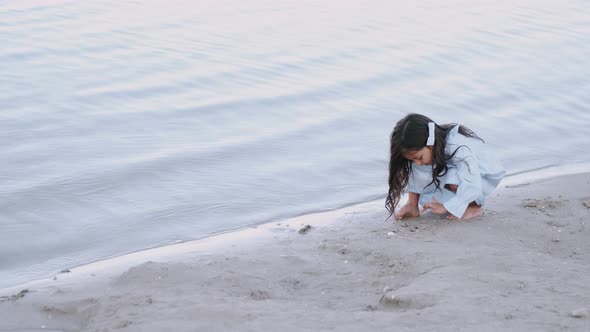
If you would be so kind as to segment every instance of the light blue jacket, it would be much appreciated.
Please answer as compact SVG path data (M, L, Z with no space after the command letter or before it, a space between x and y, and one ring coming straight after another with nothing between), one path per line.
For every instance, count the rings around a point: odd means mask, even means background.
M432 180L432 165L419 166L413 163L408 186L406 191L420 194L420 205L430 201L434 198L445 206L448 212L458 217L462 217L469 204L474 201L479 205L483 205L485 200L498 185L506 173L499 161L493 155L482 141L464 136L458 132L460 126L456 126L447 134L445 151L447 155L451 155L456 151L455 156L449 161L447 174L440 178L440 189L436 189L434 184L428 185ZM443 187L447 184L453 184L459 186L456 193L449 191Z

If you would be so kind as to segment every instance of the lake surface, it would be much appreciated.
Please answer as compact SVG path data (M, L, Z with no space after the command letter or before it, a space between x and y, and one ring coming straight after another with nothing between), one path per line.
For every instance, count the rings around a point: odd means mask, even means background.
M0 7L0 288L51 275L69 267L141 249L182 241L320 210L326 210L383 197L386 191L389 134L396 121L409 112L425 113L439 123L454 122L465 124L485 139L511 173L590 160L590 4L586 1L373 1L164 1L3 1Z

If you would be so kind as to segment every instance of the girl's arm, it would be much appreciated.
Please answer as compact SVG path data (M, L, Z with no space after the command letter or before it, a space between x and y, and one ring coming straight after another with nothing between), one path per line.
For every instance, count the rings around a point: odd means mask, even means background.
M478 159L473 154L472 152L466 145L458 148L457 152L452 160L457 170L457 175L459 178L459 182L456 195L443 204L447 211L457 217L461 218L469 204L482 195L482 183Z
M413 192L409 192L408 195L409 196L408 201L406 204L407 205L418 206L419 202L420 194L415 193Z

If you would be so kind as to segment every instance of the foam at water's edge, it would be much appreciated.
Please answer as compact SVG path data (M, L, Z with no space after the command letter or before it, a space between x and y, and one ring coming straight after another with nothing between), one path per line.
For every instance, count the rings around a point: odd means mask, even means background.
M577 163L575 164L568 164L552 166L511 174L503 179L500 186L503 187L512 186L526 183L538 181L545 179L568 175L572 175L590 172L590 163Z

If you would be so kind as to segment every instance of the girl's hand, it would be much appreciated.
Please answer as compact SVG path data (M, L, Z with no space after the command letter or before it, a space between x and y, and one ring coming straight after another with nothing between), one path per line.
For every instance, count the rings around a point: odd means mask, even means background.
M423 205L422 210L421 212L425 212L426 210L430 209L432 213L439 214L444 214L448 213L448 212L444 206L433 198L432 202L428 202Z
M395 218L396 220L400 220L406 217L419 217L420 215L420 211L417 205L408 203L409 204L404 205L396 214L395 212Z

